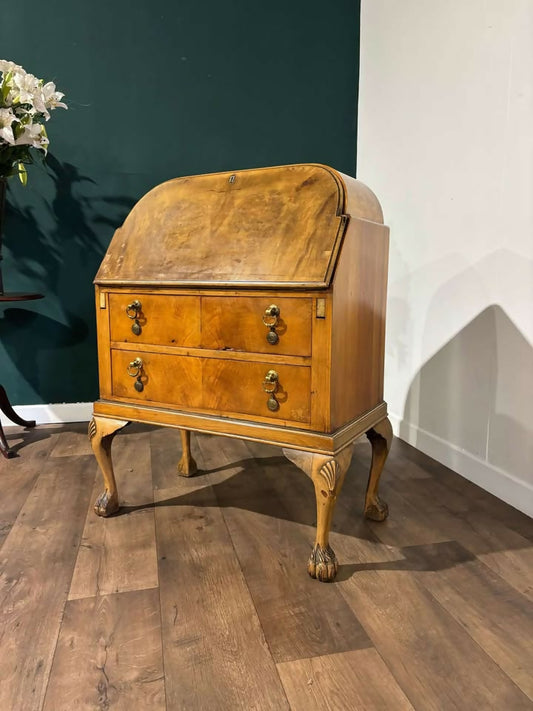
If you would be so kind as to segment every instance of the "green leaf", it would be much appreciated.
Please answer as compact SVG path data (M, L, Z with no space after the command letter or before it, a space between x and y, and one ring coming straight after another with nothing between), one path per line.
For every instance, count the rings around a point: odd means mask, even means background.
M27 183L27 172L25 167L23 163L18 163L18 173L20 181L25 187Z

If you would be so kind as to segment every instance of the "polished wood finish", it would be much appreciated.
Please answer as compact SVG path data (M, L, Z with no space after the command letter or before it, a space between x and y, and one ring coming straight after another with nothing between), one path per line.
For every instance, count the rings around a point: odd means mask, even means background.
M312 479L315 489L315 495L317 507L317 528L315 544L308 563L308 572L310 576L324 582L331 582L336 576L338 569L338 563L334 552L329 543L329 536L335 504L343 484L345 476L351 460L353 446L348 446L333 458L324 455L287 449L283 450L284 455Z
M372 449L362 440L357 442L336 508L330 540L341 561L335 582L323 586L302 573L301 562L310 553L309 526L315 513L315 496L304 472L285 459L280 449L263 443L192 433L190 445L201 472L197 477L177 477L175 468L181 445L179 431L136 423L118 432L112 448L124 506L122 514L101 520L92 514L96 469L84 425L43 425L37 429L5 428L11 448L24 447L24 456L0 461L2 532L0 594L0 708L12 711L130 709L181 711L273 709L340 709L441 711L532 708L533 628L531 589L533 521L396 438L390 451L383 488L395 514L382 524L354 515L363 502Z
M97 276L97 284L115 284L206 285L272 285L326 286L330 282L343 233L345 204L345 192L340 174L326 166L308 164L176 178L159 185L143 197L114 236Z
M324 165L304 164L176 179L154 188L136 205L114 237L95 280L100 381L100 399L94 406L95 423L111 417L111 431L118 420L143 422L264 441L298 451L301 460L309 460L317 495L318 529L310 575L324 581L332 580L338 567L328 539L334 503L349 461L347 454L356 438L367 432L374 451L365 514L381 521L387 516L387 506L379 502L378 484L390 445L390 428L383 396L384 336L388 243L388 234L377 198L363 184ZM117 511L118 501L108 446L96 439L94 446L106 468L106 489L95 510L104 516ZM186 436L178 472L188 477L194 470ZM332 474L333 482L324 489L323 480Z
M117 432L128 423L121 420L115 420L94 416L89 424L88 432L94 454L102 472L104 480L105 490L98 498L94 506L96 515L107 517L111 515L119 509L118 495L111 455L111 448L113 439Z
M313 300L309 298L276 297L266 295L261 297L202 297L202 347L209 349L232 350L258 353L311 356L311 337ZM279 321L274 330L278 334L279 342L273 345L268 342L267 335L270 330L263 321L264 313L272 303L280 309Z
M109 293L110 337L112 341L128 342L136 344L166 345L170 346L178 344L185 347L198 347L200 343L200 301L194 297L172 295L144 294L140 297L141 309L136 320L131 318L126 314L127 306L135 300L127 294L117 293ZM141 331L137 334L131 329L137 320Z

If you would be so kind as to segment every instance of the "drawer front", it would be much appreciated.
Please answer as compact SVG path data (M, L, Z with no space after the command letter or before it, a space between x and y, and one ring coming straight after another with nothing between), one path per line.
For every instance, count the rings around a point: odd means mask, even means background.
M112 394L117 397L141 401L173 404L174 407L201 408L202 380L202 368L201 359L183 356L179 357L147 352L137 353L112 349L111 354L112 382ZM134 365L136 358L141 358L142 366ZM143 389L136 389L136 383L140 380Z
M306 356L311 355L312 299L306 298L278 298L274 295L263 297L202 297L202 346L207 349L226 350ZM266 311L272 306L276 306L279 311L279 315L271 315Z
M109 298L110 322L110 341L160 345L196 347L200 346L200 297L162 294L124 294L110 293Z
M271 366L265 363L258 363L217 359L205 359L203 374L203 408L221 413L238 413L304 423L310 423L310 368L302 366L279 365ZM269 372L278 374L276 380L268 380L266 376ZM271 392L265 392L265 388Z
M277 420L310 423L310 368L305 366L277 365L272 367L264 363L183 356L143 352L139 353L111 349L112 391L113 396L134 401L168 404L173 407L215 412L222 415L252 415Z

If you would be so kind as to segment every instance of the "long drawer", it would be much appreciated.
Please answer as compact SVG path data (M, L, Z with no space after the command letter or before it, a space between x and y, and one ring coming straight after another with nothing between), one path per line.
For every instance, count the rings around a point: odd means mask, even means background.
M259 416L279 420L310 423L310 395L311 383L310 368L306 366L282 365L270 365L264 363L175 355L147 352L138 353L112 349L111 354L112 382L112 395L118 398L147 403L167 404L175 408L195 409L223 414L229 413Z
M296 298L212 296L193 296L170 294L133 294L109 293L110 341L115 342L126 342L153 345L176 346L285 355L311 356L312 298Z

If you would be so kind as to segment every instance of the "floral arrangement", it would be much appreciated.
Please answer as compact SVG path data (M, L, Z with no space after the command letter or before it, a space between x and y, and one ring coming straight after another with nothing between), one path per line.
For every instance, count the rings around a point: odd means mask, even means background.
M64 94L56 90L55 84L51 82L45 83L11 61L0 60L0 178L18 174L22 183L26 185L27 177L25 165L33 162L32 149L36 149L46 156L49 141L44 124L50 117L50 111L59 107L67 109L66 104L61 102Z

